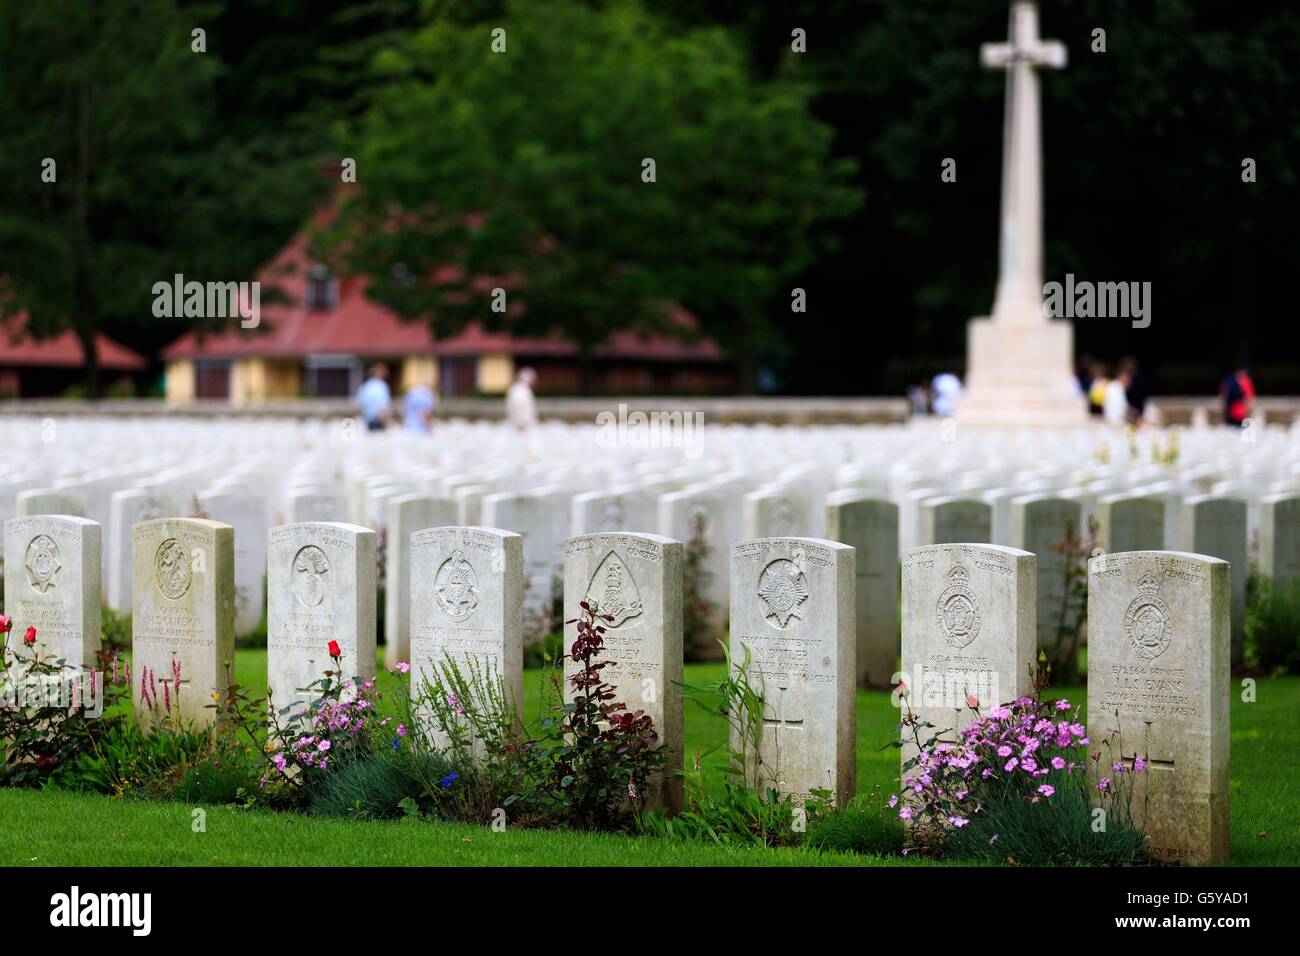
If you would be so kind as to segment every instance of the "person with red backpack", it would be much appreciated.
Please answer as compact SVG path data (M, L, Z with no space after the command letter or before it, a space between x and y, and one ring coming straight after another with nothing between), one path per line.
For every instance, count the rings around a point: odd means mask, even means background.
M1224 424L1240 428L1252 412L1256 393L1255 386L1249 374L1247 367L1243 364L1225 377L1220 389L1220 395L1224 404Z

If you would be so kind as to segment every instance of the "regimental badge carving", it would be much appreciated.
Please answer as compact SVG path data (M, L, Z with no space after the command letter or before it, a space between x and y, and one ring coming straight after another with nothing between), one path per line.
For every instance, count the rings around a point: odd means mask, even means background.
M975 594L969 586L969 572L963 565L955 565L948 574L949 586L940 596L937 605L938 622L945 641L954 648L964 648L976 639L981 626L981 617L979 604Z
M625 525L625 512L621 501L615 499L604 504L600 509L599 518L600 531L609 532L623 530Z
M291 564L291 591L300 604L306 607L318 607L322 602L328 590L326 576L330 570L327 555L318 545L306 545L298 551Z
M613 619L602 622L609 627L617 627L630 618L641 615L643 608L637 585L623 560L611 550L597 567L589 584L586 600L590 603L595 603L600 614Z
M36 591L43 594L55 587L57 574L61 569L60 550L56 542L49 535L39 534L29 543L25 555L25 566L30 586Z
M783 558L772 561L765 567L759 578L758 595L763 602L767 622L778 629L786 629L792 619L802 620L802 607L811 597L804 573L794 561Z
M781 498L773 503L770 514L770 527L772 536L785 537L793 534L797 521L797 510L794 504L787 499Z
M1171 615L1169 609L1159 595L1160 581L1154 573L1148 571L1139 582L1139 594L1130 604L1126 611L1124 624L1125 632L1135 652L1145 660L1153 660L1165 652L1172 637Z
M440 567L435 580L436 603L451 621L461 622L469 618L476 608L480 594L477 584L477 574L463 552L458 549Z
M163 595L174 600L183 596L189 589L192 578L192 572L188 550L177 538L167 538L159 546L156 552L154 577L156 586Z

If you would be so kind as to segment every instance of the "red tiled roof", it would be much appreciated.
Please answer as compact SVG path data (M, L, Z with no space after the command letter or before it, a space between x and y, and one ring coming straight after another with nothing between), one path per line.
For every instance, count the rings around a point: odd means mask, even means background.
M576 356L576 345L558 338L516 338L501 332L489 332L474 323L455 336L435 340L426 322L403 322L396 314L366 297L367 277L339 277L337 306L329 310L309 310L305 304L309 273L314 264L307 254L309 229L298 234L259 274L263 301L273 285L292 301L283 303L262 302L260 327L256 330L241 330L233 319L231 328L199 338L191 331L171 343L162 352L163 359L263 357L301 357L312 354L354 354L377 356L424 354L452 357L496 353L545 357ZM627 331L615 333L595 354L600 357L671 361L716 361L723 358L717 344L705 338L692 342L661 334L644 336ZM688 330L696 328L695 317L674 305L671 320ZM327 207L313 216L313 225L321 225L333 212Z
M75 335L69 330L55 336L40 340L32 339L26 332L27 316L24 312L0 321L0 366L17 367L35 366L44 367L79 368L83 363L82 347ZM95 339L99 364L102 369L110 371L139 371L148 365L142 356L101 333L96 333Z

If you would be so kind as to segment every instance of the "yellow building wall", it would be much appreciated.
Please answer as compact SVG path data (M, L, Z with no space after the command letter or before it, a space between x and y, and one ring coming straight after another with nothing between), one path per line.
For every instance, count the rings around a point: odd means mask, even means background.
M296 399L301 397L302 385L302 366L298 360L266 360L265 365L265 380L266 386L265 399L274 400Z
M399 382L399 388L402 393L417 385L426 385L436 391L438 383L438 369L436 359L430 355L409 355L403 359L400 371Z
M265 368L263 359L245 358L232 361L230 375L230 401L232 405L246 405L260 402L265 393Z
M301 388L301 368L297 361L272 360L260 358L241 358L232 363L230 385L230 402L235 405L258 405L272 400L293 399L299 397Z
M477 369L477 387L479 392L489 394L504 393L513 381L515 371L513 357L503 353L493 353L480 356Z
M165 366L164 385L165 398L168 402L179 403L194 401L196 387L194 363L189 359L177 359L168 361Z

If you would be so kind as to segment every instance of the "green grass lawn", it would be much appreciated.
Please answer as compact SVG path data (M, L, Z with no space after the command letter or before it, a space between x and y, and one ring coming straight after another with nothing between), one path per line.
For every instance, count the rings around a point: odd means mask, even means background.
M645 838L511 829L501 833L470 825L408 821L390 823L346 821L223 807L206 807L206 833L192 832L192 808L186 805L64 793L0 790L0 865L361 865L866 865L898 862L801 850L726 849ZM1256 703L1244 703L1238 690L1232 706L1231 806L1233 863L1245 865L1294 865L1300 858L1300 780L1295 761L1300 748L1300 677L1259 680ZM898 758L895 748L879 749L892 738L898 715L886 693L859 691L857 698L857 792L890 791L897 786ZM685 717L686 760L725 741L726 724L688 702ZM265 651L240 650L237 679L253 688L265 685ZM541 704L543 674L533 670L525 674L525 712L535 718ZM721 663L687 666L686 682L708 681L722 674ZM712 780L721 782L725 747L701 759ZM1082 687L1062 691L1073 700L1083 701ZM384 674L380 686L391 686L396 678Z

